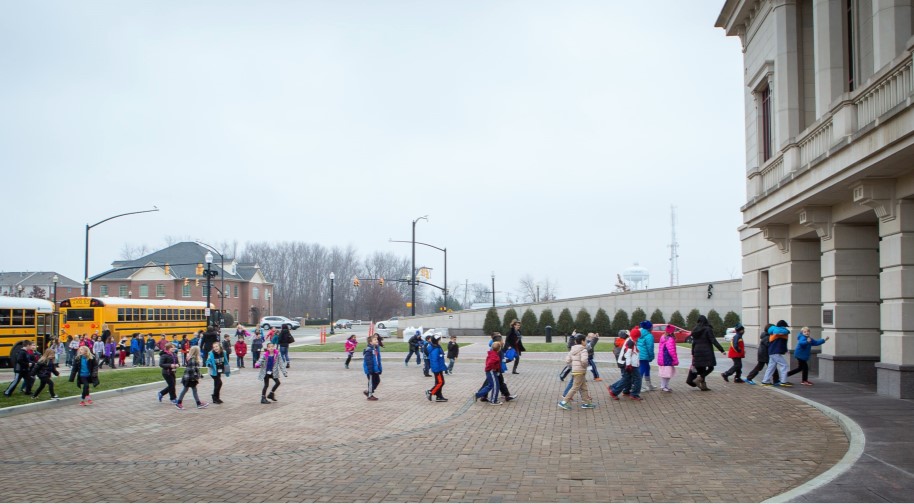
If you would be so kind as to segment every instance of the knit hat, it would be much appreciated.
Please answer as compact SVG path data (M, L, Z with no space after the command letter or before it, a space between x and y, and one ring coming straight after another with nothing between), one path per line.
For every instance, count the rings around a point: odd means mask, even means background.
M421 336L421 331L417 330L415 332L416 337L417 336Z
M739 331L744 329L744 326L740 323L739 323L734 327L735 331Z
M665 330L666 334L673 334L675 331L674 325L668 324Z
M650 321L646 320L640 323L639 326L644 329L648 331L650 331L651 330L653 325Z
M788 327L788 323L784 320L779 320L776 325L778 327Z

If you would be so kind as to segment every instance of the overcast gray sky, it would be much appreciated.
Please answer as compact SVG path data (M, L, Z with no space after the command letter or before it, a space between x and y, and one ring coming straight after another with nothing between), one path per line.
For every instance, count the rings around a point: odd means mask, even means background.
M449 282L488 282L494 270L497 290L516 290L522 275L558 282L560 298L612 292L616 274L636 261L651 271L650 287L669 286L670 203L678 206L681 284L740 277L739 208L745 199L743 86L740 42L713 27L723 0L611 1L392 1L8 1L0 4L0 147L5 225L0 271L55 270L78 280L82 277L84 226L115 214L159 206L161 212L113 220L92 230L90 275L108 268L125 243L163 247L165 236L192 236L205 241L297 240L358 249L362 256L378 250L409 254L409 245L388 244L388 238L409 240L413 218L430 215L417 225L417 240L448 248ZM441 252L419 249L417 262L436 268L432 280L440 280Z

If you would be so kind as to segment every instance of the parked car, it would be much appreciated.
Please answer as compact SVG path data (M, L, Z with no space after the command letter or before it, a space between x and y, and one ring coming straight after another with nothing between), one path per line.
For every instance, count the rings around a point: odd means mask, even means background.
M376 325L376 329L398 329L399 325L398 321L398 317L391 317L390 319L378 322Z
M261 319L259 325L262 329L279 328L284 324L287 324L293 330L300 328L301 324L298 322L282 316L266 316Z
M691 335L691 331L682 328L671 324L654 324L652 328L651 332L655 339L655 341L659 341L659 338L665 334L667 326L672 326L674 329L673 333L676 343L691 343L692 340Z
M351 329L352 325L352 321L348 319L339 319L334 324L335 328L340 329Z

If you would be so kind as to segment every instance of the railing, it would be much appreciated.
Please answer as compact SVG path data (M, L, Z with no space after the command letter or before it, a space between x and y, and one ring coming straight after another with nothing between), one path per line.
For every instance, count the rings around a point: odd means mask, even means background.
M761 190L763 193L775 187L785 174L785 168L783 154L781 154L767 165L761 172Z
M904 101L914 90L914 76L912 76L912 58L908 59L894 71L873 84L871 88L854 101L857 111L858 128L862 128L875 121L878 117Z
M798 144L799 148L800 166L805 166L813 160L825 153L834 141L833 136L833 124L832 119L830 116L827 121L821 125L815 130L803 138Z

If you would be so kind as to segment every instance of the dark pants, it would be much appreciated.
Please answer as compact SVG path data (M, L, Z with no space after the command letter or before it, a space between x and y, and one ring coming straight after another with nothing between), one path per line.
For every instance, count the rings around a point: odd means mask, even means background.
M27 372L23 373L18 372L14 372L13 379L4 394L9 397L15 390L20 381L25 380L24 388L30 392L32 379Z
M259 359L261 352L260 350L252 350L252 354L253 362L256 364L259 360Z
M427 355L426 354L425 359L423 371L424 375L429 376L430 376L430 362Z
M270 392L271 394L275 393L275 392L280 385L279 379L270 374L266 374L264 378L264 383L262 391L262 396L266 396L267 391L271 378L275 382Z
M240 368L244 368L244 356L238 356L236 357L237 361L237 367Z
M413 354L417 355L416 356L416 364L418 365L422 363L421 355L418 349L411 346L405 360L405 363L408 364Z
M808 381L808 371L809 373L808 361L806 360L797 359L798 367L788 372L788 377L798 373L802 373L802 381Z
M737 379L741 379L742 367L742 358L732 358L733 364L730 369L723 373L723 374L728 377L734 374Z
M350 352L347 354L347 358L345 362L345 367L348 368L354 353Z
M510 393L504 379L503 375L500 371L497 376L499 389L501 394L506 398L510 398Z
M749 372L746 379L749 380L753 380L764 368L767 364L767 362L758 362L754 368ZM779 375L776 370L772 379L776 382L780 381L779 379Z
M78 376L77 380L77 384L82 387L81 399L85 400L90 394L90 390L89 387L92 380L90 376Z
M443 398L442 390L445 383L444 379L443 372L435 372L434 375L435 381L435 385L431 388L429 392L439 398Z
M380 374L376 373L372 373L367 376L368 385L367 394L370 398L374 393L379 385L381 380L380 378Z
M41 383L38 388L34 393L33 396L37 397L43 390L47 385L51 398L55 396L54 388L54 384L51 378L47 377L48 378L40 378Z
M167 394L170 400L174 401L177 397L175 385L175 375L170 373L163 373L163 377L166 382L166 387L161 390L160 393L163 396Z
M212 396L214 400L220 400L220 393L222 386L222 376L219 372L214 376L212 376L214 383L213 393Z
M521 355L519 351L518 351L513 364L512 373L517 373L517 369L520 359Z

